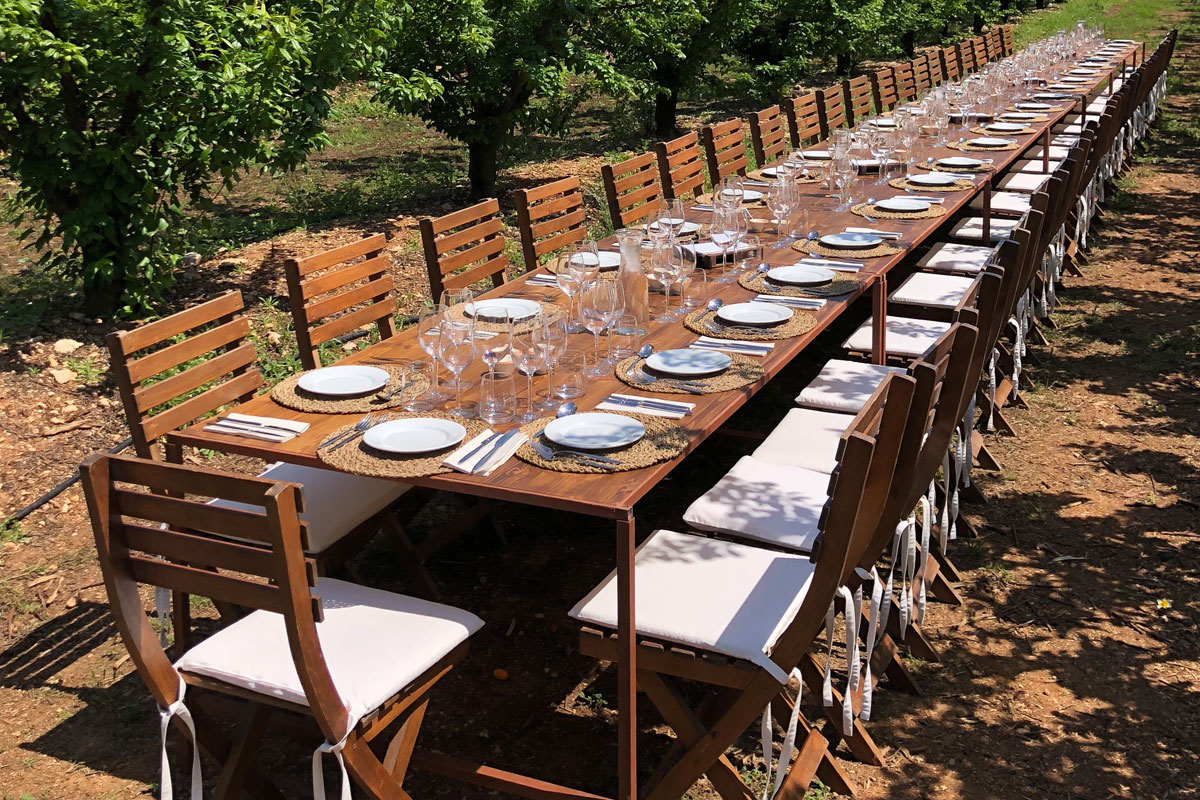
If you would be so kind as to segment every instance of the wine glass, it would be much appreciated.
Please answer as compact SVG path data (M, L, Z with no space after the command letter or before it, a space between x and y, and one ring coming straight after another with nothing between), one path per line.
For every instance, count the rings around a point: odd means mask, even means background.
M677 199L663 199L658 204L655 211L653 228L667 233L667 239L672 242L679 234L685 222L684 203Z
M849 211L850 187L856 177L857 168L848 154L833 160L830 169L830 179L832 187L838 194L839 202L835 210L839 212Z
M797 199L797 190L794 181L790 178L780 177L776 183L767 189L766 203L775 220L777 232L781 236L786 235L784 229L784 221L789 215Z
M581 286L594 281L600 272L599 252L595 241L588 239L577 242L571 249L571 254L569 258L570 269L580 276Z
M871 156L879 162L879 176L875 183L880 186L886 183L888 171L888 163L895 148L895 133L892 129L877 128L869 135L869 145Z
M544 369L551 371L568 350L568 331L565 317L552 318L544 314L542 318L544 327L541 344L545 355L544 360ZM549 391L547 399L536 404L539 410L548 410L557 406L549 397Z
M439 384L439 372L441 337L440 323L445 311L446 307L440 304L421 307L418 316L418 342L422 349L433 361L433 373L430 390L425 397L433 404L437 405L450 399L451 395L441 390Z
M668 310L666 317L668 321L673 321L682 317L683 286L685 281L697 271L697 256L695 248L673 245L669 257L673 264L672 273L674 277L672 284L666 287L668 302ZM671 287L677 283L680 288L680 307L673 312L669 311L669 303Z
M718 207L735 208L740 208L744 200L745 192L744 180L741 175L734 173L723 178L720 183L719 191L714 198L714 205Z
M722 233L726 242L725 249L726 254L730 249L734 251L724 273L717 279L717 283L725 284L734 282L736 278L737 249L740 242L748 233L750 216L748 209L742 208L734 208L729 210L721 217Z
M568 330L573 333L578 333L586 330L578 323L575 311L575 299L585 279L584 270L576 269L572 260L576 252L574 247L567 247L559 256L556 261L556 271L555 275L556 283L568 298L568 307L566 315Z
M543 346L542 339L545 329L540 320L535 320L527 327L514 332L512 340L512 356L514 365L527 379L527 406L525 411L516 418L524 423L535 421L539 416L534 406L533 376L540 369L544 369L546 352Z
M599 358L599 347L600 335L620 308L621 303L615 280L599 280L593 282L584 289L581 298L581 308L586 327L594 335L594 357L593 366L588 369L587 374L591 377L599 377L607 374L607 366Z
M489 318L489 322L500 329L491 337L483 340L482 359L488 367L490 372L495 372L497 364L510 352L513 326L511 318L507 311L499 309L496 318Z
M460 288L458 289L445 289L441 292L440 299L440 304L448 309L456 305L467 302L473 299L473 291L469 288Z
M649 262L649 271L663 289L664 295L664 306L662 314L653 319L657 322L669 322L670 298L670 287L674 280L674 265L670 258L672 246L668 243L663 245L654 247L651 252Z
M476 350L473 320L465 319L460 320L446 317L441 320L440 355L442 363L455 375L455 404L450 413L454 417L473 418L476 414L474 407L465 407L462 401L460 376L464 369L475 360Z

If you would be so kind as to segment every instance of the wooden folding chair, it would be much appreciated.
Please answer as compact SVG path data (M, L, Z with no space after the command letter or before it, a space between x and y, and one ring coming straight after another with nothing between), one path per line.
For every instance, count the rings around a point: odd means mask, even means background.
M726 176L736 174L745 176L748 164L741 119L734 119L722 123L704 126L701 131L701 138L703 145L710 179L715 192Z
M989 56L985 38L981 36L971 39L970 42L974 55L976 69L980 69L989 62Z
M757 165L761 168L785 156L788 152L790 139L788 129L788 121L778 104L749 115L747 119L749 124L752 144Z
M870 79L867 74L843 80L844 100L848 124L851 128L873 115L872 96L872 89Z
M934 51L927 54L926 59L929 71L930 81L931 86L935 87L940 85L945 82L946 78L942 63L940 51Z
M910 62L912 70L915 91L918 95L922 92L931 88L933 84L930 69L930 61L929 57L923 54L914 59Z
M308 528L301 520L302 488L293 484L118 456L95 455L81 465L82 481L112 614L131 659L164 716L221 766L214 797L283 797L255 763L259 743L274 708L313 717L326 741L318 751L334 754L357 785L371 798L409 798L402 785L433 686L466 653L468 637L484 624L478 617L463 610L322 577L306 557ZM164 587L185 594L195 593L250 610L249 615L209 636L172 663L149 624L138 586ZM190 686L248 701L248 715L232 743L198 697L184 697ZM164 728L162 789L171 791ZM387 741L383 758L370 745ZM202 501L205 497L225 500L223 506Z
M664 197L668 199L690 199L703 192L705 182L704 157L697 132L690 132L670 141L656 143L655 150L659 171L660 183Z
M396 307L389 259L384 250L386 239L381 233L354 243L302 258L288 258L284 264L289 296L289 302L302 365L307 371L321 366L319 345L369 324L376 325L382 340L396 335L394 316Z
M895 65L895 77L896 91L899 102L906 103L915 100L916 94L915 79L911 62L903 62Z
M625 228L646 223L662 197L658 181L656 158L654 152L648 152L618 163L602 165L601 170L610 218L615 229Z
M794 714L802 736L794 764L789 741L780 760L782 797L801 797L815 776L837 792L853 793L851 781L830 754L826 739L809 724L785 688L790 671L806 662L831 603L859 560L877 521L864 509L878 505L876 495L886 495L888 485L867 486L876 447L875 438L858 429L846 432L839 451L839 463L830 479L829 501L812 558L670 531L656 531L638 550L635 566L643 593L638 602L638 684L676 734L677 745L656 770L641 793L649 800L677 800L704 774L725 800L754 800L755 796L723 753L766 709L785 728ZM583 623L581 652L604 661L620 660L620 648L611 632L616 626L615 575L611 575L572 610L571 616ZM911 398L911 378L896 376L884 384L886 414L906 415ZM701 684L705 695L697 708L687 702L676 681Z
M814 91L788 100L784 103L793 148L805 148L814 145L823 138L819 97L819 93Z
M979 67L976 60L974 46L971 40L963 40L955 45L958 52L958 58L963 75L968 75L977 71Z
M1003 58L1005 54L1004 51L1003 36L1000 27L996 26L989 29L984 36L988 59L989 61L993 61Z
M839 83L819 91L819 108L822 139L828 138L834 129L850 126L847 114L843 86Z
M871 76L875 104L881 112L890 112L900 102L896 90L895 68L889 67L882 70L875 71Z
M1006 56L1012 55L1015 51L1013 37L1013 25L1001 25L999 28L1002 39L1003 55Z
M944 78L944 82L947 81L951 82L959 80L963 73L963 67L960 57L958 47L954 45L939 49L939 58Z
M496 199L492 198L437 218L425 217L419 221L425 259L430 282L431 296L436 302L444 290L464 288L489 278L494 287L506 282L509 260L506 254L498 203Z
M541 257L568 245L588 238L589 234L585 218L584 198L580 179L575 175L528 189L517 189L512 192L512 199L516 210L525 271L531 271L540 267Z

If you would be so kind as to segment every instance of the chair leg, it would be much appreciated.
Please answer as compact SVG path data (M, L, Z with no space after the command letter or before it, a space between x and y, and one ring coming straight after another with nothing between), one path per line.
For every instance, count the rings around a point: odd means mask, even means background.
M381 523L396 553L400 565L414 585L414 591L430 600L441 600L440 592L402 524L393 515L384 515Z
M972 431L971 441L972 449L972 456L979 468L988 471L1000 471L1000 466L998 462L988 449L982 433L978 431Z
M397 783L402 785L408 769L419 731L427 709L429 701L425 699L412 710L402 726L389 743L383 762L383 766L392 776Z
M931 548L931 558L927 559L924 575L917 576L917 580L923 580L926 584L928 595L939 602L960 607L963 603L962 598L942 573L940 566L940 560L935 553L939 552ZM919 590L919 585L915 579L912 594L915 603ZM945 558L944 553L941 558Z
M362 736L355 732L350 735L343 751L343 756L347 769L359 787L363 789L372 800L412 800L409 794L402 789L399 783L380 761Z
M226 760L213 792L214 800L236 800L240 797L243 783L256 753L271 710L269 706L261 703L251 703L249 719L241 729Z
M887 626L887 632L894 641L905 646L913 657L930 662L940 662L940 657L936 649L925 635L920 625L910 622L903 634L900 629L898 614L889 615Z
M798 718L797 754L788 771L777 795L778 800L803 800L815 776L836 793L854 796L856 790L850 778L831 751L829 743L821 733L815 729L801 712ZM787 692L781 692L772 701L772 715L782 727L786 727L794 708L793 700Z
M226 735L200 704L190 701L188 705L196 730L196 743L205 755L223 765L229 759L233 746ZM244 768L242 776L242 792L257 800L286 800L280 791L251 760ZM175 723L178 729L186 733L186 726L176 718Z
M872 766L883 766L883 755L861 721L855 717L851 730L847 731L842 716L842 707L843 695L834 687L833 692L833 705L823 709L833 729L845 742L848 748L857 760ZM823 668L812 654L808 653L800 662L800 670L810 691L821 692L823 685ZM836 742L831 742L831 748L836 747Z

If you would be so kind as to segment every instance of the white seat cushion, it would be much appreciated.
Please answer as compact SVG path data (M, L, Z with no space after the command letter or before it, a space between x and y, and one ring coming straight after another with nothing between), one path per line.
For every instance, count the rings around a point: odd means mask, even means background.
M388 506L412 487L396 481L363 477L328 469L309 467L281 462L271 465L258 476L265 479L298 483L304 487L304 512L299 516L308 524L310 553L321 553L360 524ZM261 511L260 507L219 499L211 504L236 509Z
M794 400L798 405L831 411L854 414L861 409L887 375L894 372L905 372L901 367L891 367L863 362L836 359L828 362L812 382L805 387Z
M1022 216L1029 210L1031 203L1031 196L1025 193L1002 191L996 191L991 194L990 200L991 208L994 213L1015 216ZM980 211L984 208L984 199L981 195L974 198L969 204L972 209Z
M942 272L958 272L972 274L982 271L995 252L993 247L952 242L937 242L917 261L917 267L921 269Z
M968 217L955 224L950 233L951 237L972 241L983 241L983 222L982 217ZM1018 225L1019 220L993 218L989 221L989 233L991 241L1001 241L1010 238L1012 230Z
M974 277L918 272L908 277L892 294L889 298L892 302L940 309L955 308L976 282Z
M1070 147L1059 145L1051 145L1049 149L1049 156L1052 161L1057 160L1061 163L1061 160L1066 158L1070 153ZM1030 149L1024 153L1024 157L1036 160L1042 158L1043 151L1043 147L1039 146Z
M939 337L945 333L951 326L948 322L888 316L885 328L885 346L887 354L913 358L922 356L932 348ZM868 320L842 344L845 349L862 352L870 352L872 348L872 320Z
M768 660L767 654L799 610L816 569L806 556L794 555L667 530L657 530L638 547L635 558L635 617L637 631L642 635L751 661L772 673L780 682L786 682L789 674ZM617 627L617 583L614 571L568 613L582 623L613 629Z
M752 454L753 458L760 461L803 468L826 474L832 473L837 465L837 452L841 437L854 418L851 414L804 408L797 408L790 411Z
M998 187L1002 190L1012 192L1018 192L1033 193L1041 190L1051 177L1049 174L1044 174L1021 172L1008 174L1000 180Z
M1056 133L1056 135L1052 136L1051 143L1052 146L1058 146L1070 148L1073 147L1079 143L1079 137L1077 134L1065 133Z
M830 476L825 473L758 460L744 455L715 486L692 503L684 515L684 520L696 529L723 533L775 544L802 552L810 551L818 533L818 524L822 510L828 499Z
M352 725L432 667L482 626L484 621L464 610L322 576L312 593L321 596L325 617L316 627L323 654L337 692L348 708ZM185 653L174 665L181 671L206 676L258 693L303 705L309 705L290 651L283 615L259 610L220 630Z
M1019 160L1014 162L1009 172L1044 173L1042 160L1039 158L1035 160ZM1063 162L1052 157L1049 162L1048 171L1046 174L1052 173L1060 167L1061 167Z

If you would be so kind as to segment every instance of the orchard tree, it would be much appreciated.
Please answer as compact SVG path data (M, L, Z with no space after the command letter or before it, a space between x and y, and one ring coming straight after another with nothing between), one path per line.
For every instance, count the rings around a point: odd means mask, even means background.
M15 198L19 212L33 224L21 237L43 252L41 264L81 283L90 308L100 311L145 307L171 279L186 204L199 204L232 185L246 167L286 171L303 163L310 152L328 141L322 125L330 110L330 91L347 77L356 77L385 51L385 38L403 22L405 6L376 0L6 0L0 4L0 155L20 185ZM424 97L436 85L422 77L393 75L391 92Z

